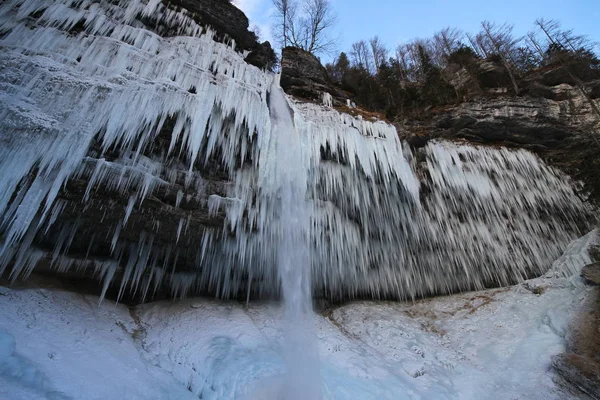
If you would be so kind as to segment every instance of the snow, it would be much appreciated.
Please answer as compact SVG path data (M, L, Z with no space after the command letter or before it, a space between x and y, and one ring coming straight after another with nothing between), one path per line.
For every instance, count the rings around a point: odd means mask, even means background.
M0 398L13 399L14 391L26 390L41 398L56 399L116 399L120 398L143 399L197 399L183 387L175 384L172 377L160 369L149 364L142 358L129 332L135 325L126 307L105 303L99 305L97 297L46 289L28 290L16 290L0 287L1 314L0 325L2 348L6 347L6 337L15 338L16 350L10 358L3 357L0 361L3 380L0 384Z
M151 303L130 309L105 302L99 305L97 297L66 292L55 288L15 289L0 287L0 395L8 399L104 399L108 398L147 399L277 399L283 387L285 369L283 307L269 303L250 303L247 307L240 303L201 299ZM574 397L556 384L550 365L551 356L565 351L564 337L569 323L591 289L580 281L579 270L589 259L588 247L600 243L597 230L572 244L547 275L514 287L489 290L423 300L412 303L358 302L327 308L314 315L324 399L529 399L565 399ZM540 286L546 289L535 293L529 289Z

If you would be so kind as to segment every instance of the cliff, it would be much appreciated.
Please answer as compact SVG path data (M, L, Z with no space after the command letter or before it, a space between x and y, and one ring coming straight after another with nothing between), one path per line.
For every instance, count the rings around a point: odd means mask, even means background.
M538 79L531 81L527 92L519 96L504 95L480 96L469 101L428 110L416 118L405 118L395 123L400 135L414 147L420 147L429 140L436 138L465 141L487 145L527 149L537 154L550 164L566 172L575 179L582 182L581 194L597 204L600 199L600 161L597 156L600 151L600 117L591 106L590 101L600 104L595 94L600 86L600 81L585 82L584 89L589 96L584 96L577 84L557 80L553 82L561 82L553 86L543 85L544 77L554 72L549 71Z
M338 92L316 58L289 48L285 53L300 57L294 62L284 59L281 84L304 99L317 100L327 88L334 96L331 106L299 101L281 94L273 75L253 66L218 32L199 24L199 11L181 10L155 2L106 1L92 2L14 0L0 4L0 44L5 50L0 57L0 170L0 273L10 280L25 279L35 270L100 281L99 295L131 296L139 302L151 297L199 294L241 298L280 296L281 257L288 257L310 271L311 290L324 299L380 298L401 299L506 285L543 273L569 242L590 228L590 208L575 195L568 178L525 149L474 145L442 133L452 122L439 122L431 132L439 137L411 150L392 125L345 110L345 92ZM305 263L284 248L296 249L294 240L306 240ZM483 122L495 110L470 111ZM298 232L287 222L295 219L310 227ZM300 216L285 204L302 205ZM420 122L424 126L437 118L431 117Z
M444 73L452 77L450 85L460 99L435 107L430 105L416 106L403 116L397 116L391 121L396 127L401 138L406 141L415 149L421 148L431 139L444 139L484 145L526 149L537 154L552 165L559 168L583 184L581 195L596 203L600 202L600 161L597 155L600 151L600 115L597 110L600 105L600 71L583 68L579 65L558 64L537 70L518 81L522 91L517 96L512 92L510 78L500 63L492 59L471 61L468 68L452 63ZM354 99L352 93L343 90L331 80L325 69L314 56L305 55L300 49L284 49L282 65L284 88L292 95L311 101L318 101L320 92L329 92L335 97L337 108L344 109L345 98ZM416 97L424 96L426 89L422 84L405 83L406 92L414 91ZM351 112L368 117L379 110L378 116L382 117L383 110L361 107ZM595 102L596 110L589 102Z

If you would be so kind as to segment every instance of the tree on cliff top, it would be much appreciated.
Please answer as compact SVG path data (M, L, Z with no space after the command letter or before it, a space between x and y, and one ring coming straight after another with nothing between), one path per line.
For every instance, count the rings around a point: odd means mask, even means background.
M273 33L279 44L283 47L291 46L300 48L313 54L326 53L333 51L335 46L335 40L330 37L328 32L335 22L336 17L331 4L331 0L273 0L276 12L276 21Z

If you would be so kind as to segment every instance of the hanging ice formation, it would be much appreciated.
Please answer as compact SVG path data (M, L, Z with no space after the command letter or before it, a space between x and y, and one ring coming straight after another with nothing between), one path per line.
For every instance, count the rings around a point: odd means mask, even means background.
M161 288L179 296L191 292L210 292L222 297L270 294L277 291L277 229L270 229L286 210L273 213L273 158L287 156L274 150L268 99L272 77L245 63L233 44L217 43L209 29L198 26L187 12L170 9L158 1L5 0L0 7L0 270L13 279L26 277L36 267L88 275L136 295L145 296ZM526 151L475 147L465 144L434 142L413 155L399 140L394 128L381 122L367 122L318 105L293 103L295 128L301 142L297 149L306 181L307 241L311 255L312 290L331 299L359 296L400 298L505 284L542 272L578 232L586 210L564 177Z

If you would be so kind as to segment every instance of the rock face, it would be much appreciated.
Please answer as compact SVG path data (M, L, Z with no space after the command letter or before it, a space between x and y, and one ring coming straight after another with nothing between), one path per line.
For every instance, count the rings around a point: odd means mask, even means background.
M348 95L334 85L329 78L326 70L321 64L318 58L310 53L298 48L292 47L287 47L282 50L281 71L281 85L287 94L294 96L300 99L317 102L321 102L321 97L324 92L331 94L336 105L345 105Z
M406 119L396 124L398 131L413 147L421 147L429 140L436 138L466 141L486 145L524 148L536 153L552 165L560 168L585 184L584 193L600 201L600 178L596 172L600 169L600 159L595 155L600 149L600 136L597 132L600 128L600 119L577 87L565 84L550 87L534 81L528 86L527 93L521 96L482 96L474 100L433 110L416 119ZM586 84L587 91L595 88L600 82L593 81Z
M170 0L169 3L174 6L183 8L189 11L197 22L201 25L206 26L210 26L214 29L221 35L226 35L235 40L237 49L254 50L258 45L256 35L248 30L249 26L249 21L245 14L239 9L232 4L230 0Z
M589 358L580 355L564 353L553 357L552 361L552 365L559 374L564 379L570 384L580 391L586 394L595 400L600 400L600 364Z
M560 103L543 98L524 97L520 98L513 98L508 97L499 99L487 99L483 98L473 102L465 103L437 112L426 126L431 129L426 136L460 139L487 144L502 145L532 149L555 149L564 144L565 139L577 134L577 125L581 124L576 114L572 113ZM407 121L407 127L409 131L420 125L419 121Z
M245 59L246 62L259 68L264 69L268 71L272 71L277 63L277 57L269 41L264 41L266 42L261 43L258 47L251 51Z

